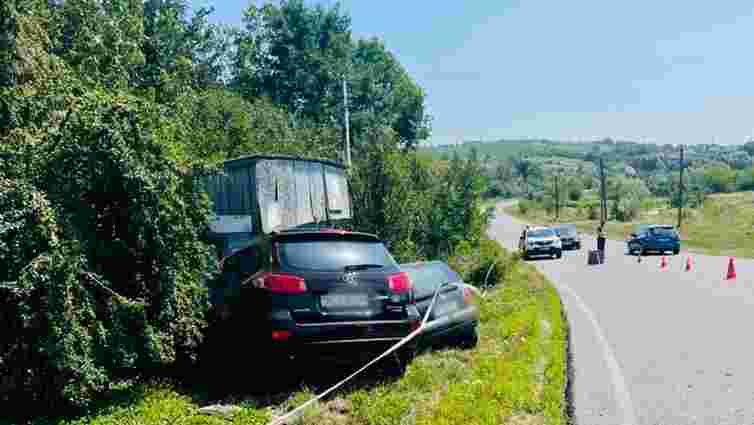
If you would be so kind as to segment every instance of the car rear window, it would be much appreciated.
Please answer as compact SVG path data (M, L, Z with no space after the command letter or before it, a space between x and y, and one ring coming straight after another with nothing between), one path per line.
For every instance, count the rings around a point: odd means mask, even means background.
M530 230L528 233L529 237L542 238L555 236L555 232L551 229L538 229L536 230Z
M460 282L461 279L459 275L443 263L431 263L401 268L408 273L413 283L416 297L421 298L432 296L438 285L446 283Z
M655 235L665 237L676 237L675 229L671 228L653 228L652 231Z
M381 242L338 240L324 240L308 241L289 241L279 243L278 248L279 258L283 267L289 268L316 271L340 271L349 266L367 264L379 265L385 267L397 267L397 264Z

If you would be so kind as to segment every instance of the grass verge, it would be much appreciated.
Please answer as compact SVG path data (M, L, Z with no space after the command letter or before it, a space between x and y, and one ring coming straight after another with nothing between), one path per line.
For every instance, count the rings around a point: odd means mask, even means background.
M500 284L480 300L481 316L479 346L473 350L445 349L423 353L410 365L404 377L391 381L376 379L368 383L358 383L329 400L316 404L294 423L326 425L347 424L370 425L427 424L544 424L557 425L567 423L565 392L567 331L559 297L553 287L532 266L516 261ZM70 425L109 425L122 424L145 425L173 423L204 425L237 424L265 424L270 419L303 403L314 394L305 389L276 404L262 406L253 400L232 400L243 409L231 421L200 415L198 397L169 385L132 386L126 401L106 408L87 418L65 422L46 421L41 423L64 423Z
M682 248L697 253L722 256L735 256L745 258L754 258L754 200L751 193L733 193L708 196L703 207L685 210L684 221L682 228ZM630 223L614 222L605 223L608 238L621 241L625 239L634 224L677 224L677 209L662 207L646 211L642 211L638 219ZM585 220L582 212L574 208L564 208L559 223L567 222L575 224L580 232L594 235L599 224L597 220ZM516 205L504 209L506 213L525 221L544 224L554 224L554 218L541 209L530 209L524 215Z

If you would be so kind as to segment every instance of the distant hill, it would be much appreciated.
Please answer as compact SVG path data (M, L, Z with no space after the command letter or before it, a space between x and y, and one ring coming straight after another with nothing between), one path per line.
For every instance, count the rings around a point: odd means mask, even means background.
M609 176L641 179L654 195L666 196L674 192L675 176L679 168L679 146L604 139L597 141L571 142L536 139L523 140L516 139L490 142L469 141L455 145L423 147L424 153L436 159L449 159L456 154L465 158L474 150L483 161L491 184L498 186L498 191L506 196L521 196L520 176L516 172L515 164L524 158L534 164L536 171L526 184L531 191L546 191L549 178L556 172L565 177L589 178L594 175L595 166L602 157ZM754 185L754 141L743 145L723 145L701 144L685 146L685 162L689 178L699 190L710 192L748 190Z

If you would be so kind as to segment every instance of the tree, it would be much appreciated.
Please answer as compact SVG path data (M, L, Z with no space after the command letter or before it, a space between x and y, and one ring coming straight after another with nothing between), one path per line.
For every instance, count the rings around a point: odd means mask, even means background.
M61 58L70 66L75 69L80 77L89 84L100 84L109 88L126 88L134 78L145 61L139 43L143 35L143 24L141 19L144 11L143 0L68 0L62 3L50 2L50 21L49 32L52 45L52 53Z
M320 124L331 124L336 122L342 102L341 86L351 55L350 19L337 5L330 7L319 5L311 8L306 6L303 0L282 0L279 5L267 4L261 7L252 4L244 13L244 26L236 42L238 49L234 72L234 86L247 98L265 96L298 117Z
M350 97L349 104L352 114L352 127L355 141L359 140L360 134L373 125L385 125L391 127L397 134L401 143L405 148L412 149L422 140L426 139L429 133L429 119L425 112L424 92L410 77L403 67L378 39L374 38L369 40L359 40L353 48L352 61L348 72L350 85Z
M531 177L541 175L541 170L538 165L528 158L521 156L513 159L513 166L516 174L522 181L526 195L530 198L531 194L529 184Z
M615 218L621 221L630 221L637 217L640 211L641 203L651 194L643 181L637 178L629 178L621 176L612 177L608 182L608 197L612 202L612 213Z
M144 5L143 40L140 46L144 56L144 62L133 82L137 87L155 90L155 99L159 102L169 102L174 96L166 96L165 85L172 79L171 75L180 75L179 84L192 88L205 88L218 85L222 82L230 41L220 28L209 24L207 18L212 12L211 8L200 7L188 20L188 4L186 0L148 0Z
M735 171L731 170L728 166L718 165L717 166L707 167L704 172L705 185L708 187L710 191L718 193L728 192L734 189Z
M748 140L742 147L743 150L749 154L749 156L754 157L754 140Z
M571 178L567 180L566 189L567 187L568 198L572 201L578 201L582 198L583 190L584 189L579 179L575 178Z
M16 50L16 42L17 26L15 4L15 0L5 0L0 6L0 89L13 87L16 83L16 66L15 62ZM5 128L4 124L0 128Z

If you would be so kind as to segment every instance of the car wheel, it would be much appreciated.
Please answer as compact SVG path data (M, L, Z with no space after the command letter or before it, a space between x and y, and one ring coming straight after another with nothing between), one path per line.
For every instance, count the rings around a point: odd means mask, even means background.
M679 249L674 249L673 251L673 255L678 255L680 251Z
M400 377L404 375L409 364L412 362L416 355L416 347L407 347L399 350L388 357L385 369L386 375L393 377Z
M555 255L555 258L558 259L562 258L562 250L558 250Z
M470 349L475 348L478 344L479 337L479 333L478 324L474 324L472 328L466 331L460 338L459 343L459 347L465 349Z

